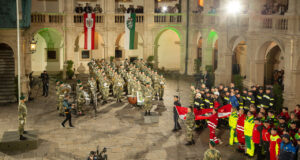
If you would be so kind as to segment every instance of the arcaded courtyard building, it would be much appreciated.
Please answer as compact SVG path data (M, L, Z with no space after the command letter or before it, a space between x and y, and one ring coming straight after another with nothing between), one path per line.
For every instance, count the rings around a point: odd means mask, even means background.
M238 74L244 77L243 83L246 88L255 85L273 85L273 71L284 71L284 105L291 107L300 102L300 56L299 52L300 40L300 2L296 0L282 1L254 0L250 1L240 0L243 8L238 12L228 12L228 4L231 0L43 0L32 0L31 4L24 0L21 2L30 4L30 18L25 18L25 13L20 13L23 22L30 23L30 27L22 27L20 45L21 43L21 74L22 90L25 94L28 89L28 74L33 71L33 75L38 75L45 70L52 74L56 74L65 71L67 60L73 60L76 73L88 73L87 63L93 58L110 60L111 57L116 57L117 62L127 58L133 60L137 58L148 59L149 56L154 56L155 67L169 71L177 71L182 74L193 75L199 66L203 72L207 66L212 66L215 76L215 85L222 84L229 84L233 79L233 74ZM4 81L0 81L0 102L16 101L13 80L17 73L17 33L15 27L3 27L0 31L0 76ZM76 13L76 7L80 4L84 7L86 2L93 7L100 4L101 12L96 14L95 50L90 51L84 50L83 13ZM124 49L124 7L129 9L131 5L138 10L136 21L136 35L138 40L136 49L129 51ZM35 53L30 52L30 43L33 38L37 43ZM1 1L0 5L9 8L9 2ZM229 10L235 10L234 6L229 6Z

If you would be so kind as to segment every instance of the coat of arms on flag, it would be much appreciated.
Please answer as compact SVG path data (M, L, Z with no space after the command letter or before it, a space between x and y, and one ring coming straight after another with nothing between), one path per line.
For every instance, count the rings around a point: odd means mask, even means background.
M130 50L135 49L135 28L136 14L134 13L128 13L130 14L125 14L125 34L124 47L126 50Z
M84 28L85 38L85 42L84 49L91 50L95 49L94 48L95 31L95 14L93 13L85 13L84 16Z

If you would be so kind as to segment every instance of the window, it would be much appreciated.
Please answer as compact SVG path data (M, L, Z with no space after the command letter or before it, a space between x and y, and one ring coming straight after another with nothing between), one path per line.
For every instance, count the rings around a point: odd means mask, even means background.
M81 58L84 59L89 59L90 57L90 51L88 50L82 50Z
M55 50L48 50L47 53L47 59L50 60L56 60L57 59L56 52Z

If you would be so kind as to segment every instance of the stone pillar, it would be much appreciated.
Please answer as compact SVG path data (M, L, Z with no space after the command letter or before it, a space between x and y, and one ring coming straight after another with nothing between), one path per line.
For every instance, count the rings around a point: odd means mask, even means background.
M61 13L65 12L64 11L65 0L59 0L59 12Z
M249 12L248 10L249 18L249 26L248 30L251 32L254 32L259 30L261 26L262 21L261 18L260 14L263 6L263 1L261 0L254 0L253 2L252 0L250 4L249 2Z
M144 38L144 53L143 58L146 59L149 57L147 56L154 56L154 51L153 47L152 47L156 37L156 35L153 35L152 31L152 27L154 24L154 14L155 2L151 0L144 0L144 35L143 40Z
M298 0L288 0L288 10L286 14L293 15L295 15L297 11L297 3L300 3L296 1Z

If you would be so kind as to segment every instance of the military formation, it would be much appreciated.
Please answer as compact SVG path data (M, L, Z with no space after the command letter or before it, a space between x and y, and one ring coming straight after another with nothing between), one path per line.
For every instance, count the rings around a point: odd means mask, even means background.
M107 104L110 96L111 96L115 99L117 103L121 103L123 98L125 95L133 97L137 99L136 105L142 106L145 112L145 115L150 115L150 111L152 108L152 100L163 100L164 93L165 81L164 77L153 70L149 67L147 67L146 63L142 60L137 60L131 63L126 59L123 64L117 64L114 62L109 63L104 60L95 60L93 59L88 63L90 75L89 83L90 93L93 94L99 93L99 96L90 96L96 98L100 97L102 104Z

